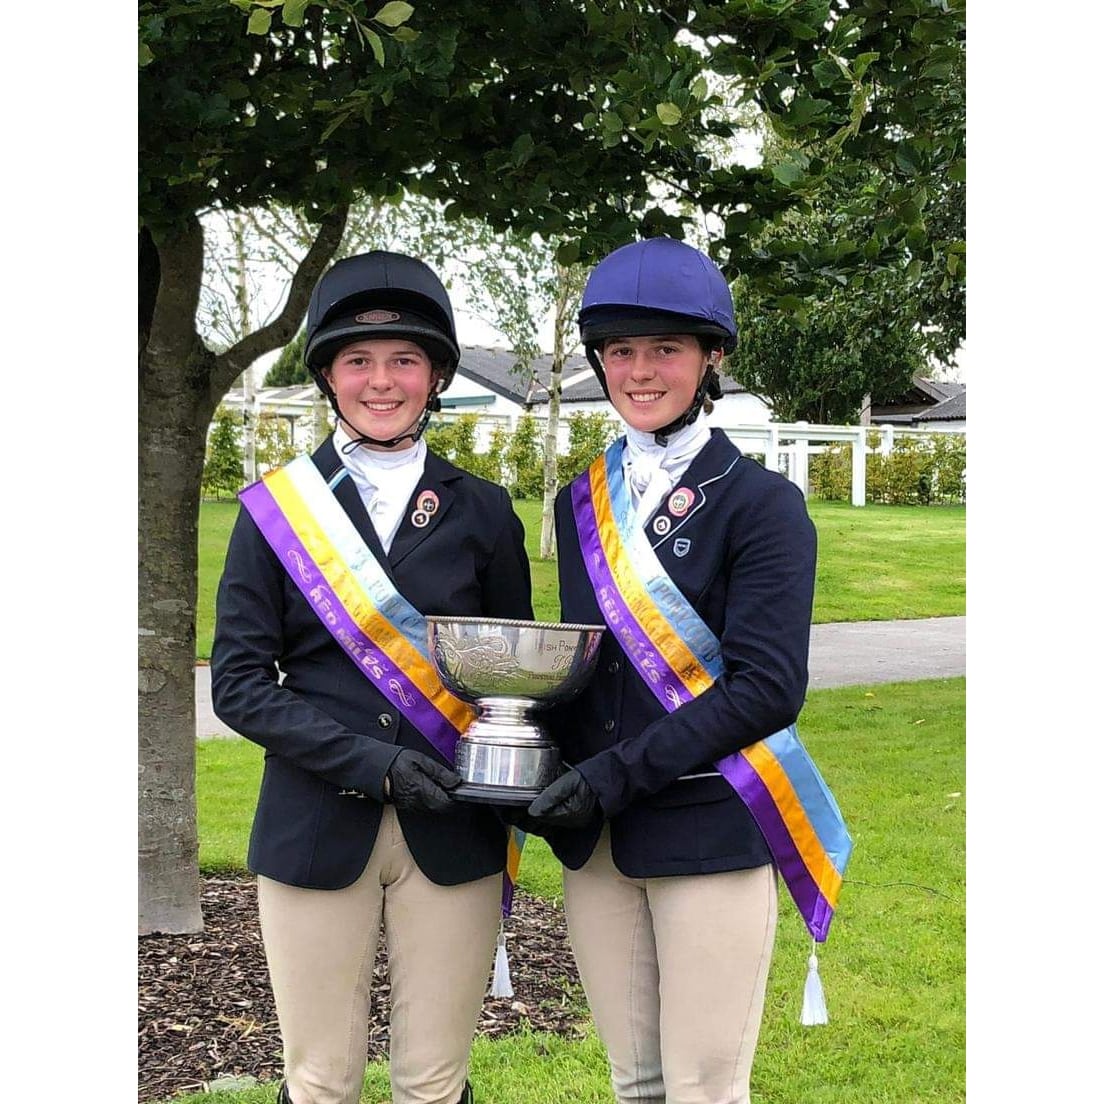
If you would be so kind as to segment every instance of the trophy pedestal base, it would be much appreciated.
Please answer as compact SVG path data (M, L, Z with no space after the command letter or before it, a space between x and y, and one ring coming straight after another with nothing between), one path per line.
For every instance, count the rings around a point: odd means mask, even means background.
M469 782L465 782L451 791L450 795L458 800L469 802L505 806L528 806L542 790L536 789L528 790L510 786L494 786Z

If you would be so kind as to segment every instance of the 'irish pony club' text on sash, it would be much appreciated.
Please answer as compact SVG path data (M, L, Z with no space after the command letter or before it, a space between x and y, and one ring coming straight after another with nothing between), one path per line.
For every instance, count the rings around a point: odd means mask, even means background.
M625 440L618 440L571 484L572 503L584 561L603 617L645 683L669 712L707 690L724 669L719 641L667 575L641 527L631 527L631 500L623 479L621 457ZM811 935L818 942L825 941L853 844L837 804L791 726L714 764L752 812Z
M457 740L475 716L473 708L444 689L429 656L426 619L401 595L362 538L310 457L301 456L242 491L238 497L318 618L357 668L450 763L454 762ZM524 835L515 829L510 833L503 893L503 914L509 914Z

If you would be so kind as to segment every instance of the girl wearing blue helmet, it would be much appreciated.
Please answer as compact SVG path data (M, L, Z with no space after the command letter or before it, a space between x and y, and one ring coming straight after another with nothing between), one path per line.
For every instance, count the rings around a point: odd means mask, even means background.
M610 1060L616 1100L665 1104L740 1104L749 1100L749 1077L760 1024L777 917L776 871L765 836L723 769L726 760L794 722L804 700L815 564L815 533L798 488L748 458L700 416L707 401L720 396L716 375L720 358L735 347L737 332L728 283L708 256L679 241L655 238L621 247L596 266L585 289L579 323L588 358L627 433L556 499L556 514L562 618L571 623L607 622L596 675L579 697L550 716L569 768L529 805L527 828L544 833L563 865L566 918L588 1001Z

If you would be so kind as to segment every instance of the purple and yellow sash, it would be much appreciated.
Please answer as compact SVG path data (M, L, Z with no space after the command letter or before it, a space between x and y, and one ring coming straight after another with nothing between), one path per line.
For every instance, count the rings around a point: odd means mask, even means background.
M724 670L719 641L670 579L640 526L632 526L631 500L622 474L623 437L571 484L571 498L584 561L604 619L647 686L668 712L707 690ZM793 725L714 764L748 807L764 835L779 870L814 940L825 941L853 844L837 804L798 737Z
M443 687L429 656L426 619L400 594L332 493L332 488L346 473L344 468L329 486L311 459L303 455L243 490L238 497L319 619L356 666L449 763L454 762L457 740L476 715L475 710ZM525 834L513 829L509 834L503 892L503 914L509 914Z

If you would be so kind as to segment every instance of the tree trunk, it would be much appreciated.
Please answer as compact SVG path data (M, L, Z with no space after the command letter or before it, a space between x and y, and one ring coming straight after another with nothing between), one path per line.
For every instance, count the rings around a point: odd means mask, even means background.
M207 429L217 405L232 383L262 355L289 342L301 322L313 286L339 244L348 211L343 205L323 217L316 240L294 276L280 317L217 357L202 343L195 326L203 269L203 234L195 214L183 218L177 231L154 234L144 228L139 234L139 802L139 933L186 933L202 931L195 804L195 612L197 588L199 500Z
M574 322L573 306L577 279L569 269L556 263L557 287L553 333L553 355L549 386L549 406L544 448L544 486L540 546L540 557L546 559L555 557L554 505L558 480L558 430L562 388L562 378L566 352L565 333Z
M138 650L139 824L139 932L183 933L201 931L195 807L195 726L194 687L198 512L206 433L214 408L207 397L210 355L195 332L195 309L202 273L202 234L197 222L173 238L156 242L161 275L148 343L139 352L139 646Z
M546 559L555 557L554 507L558 478L558 432L563 366L564 360L561 341L557 329L549 387L549 406L544 445L544 473L540 549L540 557Z
M256 481L258 477L256 454L257 448L257 432L260 413L259 400L256 394L252 364L242 374L240 378L243 391L243 458L244 480L247 485ZM231 220L232 230L235 247L236 273L235 297L239 316L239 333L243 336L252 332L252 324L247 279L247 261L245 249L246 219L242 214L235 214Z

